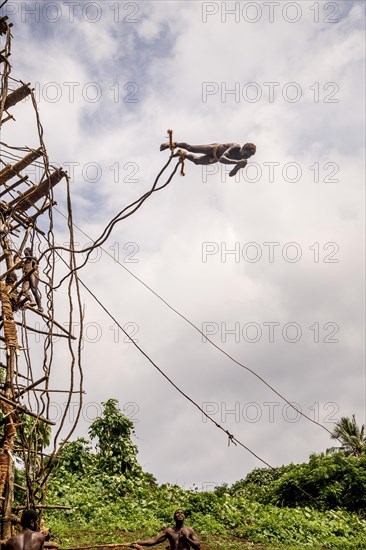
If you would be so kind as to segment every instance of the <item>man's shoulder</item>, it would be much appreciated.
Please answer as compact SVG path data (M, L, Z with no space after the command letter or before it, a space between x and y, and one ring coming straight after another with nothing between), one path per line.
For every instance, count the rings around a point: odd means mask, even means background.
M184 528L191 532L194 532L194 529L188 525L184 524Z
M20 542L23 538L22 534L18 534L10 538L6 543L4 547L7 548L11 549L16 548L18 547Z

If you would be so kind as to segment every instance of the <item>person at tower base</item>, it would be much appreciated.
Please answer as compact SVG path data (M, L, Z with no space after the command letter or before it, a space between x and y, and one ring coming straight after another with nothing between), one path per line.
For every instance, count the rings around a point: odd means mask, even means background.
M200 550L200 544L194 531L192 528L184 524L185 515L182 509L177 509L174 514L175 526L166 528L155 538L150 540L140 541L131 544L132 548L136 543L136 549L139 546L153 546L168 541L170 544L170 550L190 550L191 548L194 550Z
M38 518L37 513L33 510L25 510L22 515L21 520L21 524L23 529L21 533L9 539L5 545L3 550L42 550L45 539L44 535L38 531Z

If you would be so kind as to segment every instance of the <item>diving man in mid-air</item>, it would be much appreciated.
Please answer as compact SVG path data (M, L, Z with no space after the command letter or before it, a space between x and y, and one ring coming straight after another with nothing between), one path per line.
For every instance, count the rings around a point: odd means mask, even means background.
M219 144L217 143L205 145L191 145L185 142L173 142L173 146L190 152L183 157L198 165L207 165L219 162L226 164L233 164L235 165L228 175L231 177L235 176L238 171L247 165L247 159L256 153L256 146L251 143L247 143L241 147L238 143ZM170 148L170 143L165 143L160 146L160 152ZM174 158L180 156L179 151L173 154ZM198 153L203 155L199 157L189 153Z

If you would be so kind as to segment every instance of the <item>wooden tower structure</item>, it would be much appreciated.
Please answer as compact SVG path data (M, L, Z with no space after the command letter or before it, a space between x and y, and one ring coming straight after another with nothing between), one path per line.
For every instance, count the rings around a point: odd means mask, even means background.
M7 540L12 534L12 525L16 520L16 513L23 508L45 508L48 476L55 463L60 446L59 439L63 436L61 447L73 431L81 411L82 377L80 360L82 319L77 277L72 271L76 264L73 248L73 227L68 175L62 168L50 166L36 100L31 85L11 77L11 54L12 26L6 17L0 17L0 290L0 484L1 538ZM70 242L66 261L64 253L58 265L69 274L65 309L68 323L57 322L55 318L54 288L56 284L56 260L60 253L55 241L54 230L54 187L63 180L63 194L67 212L65 216ZM25 108L34 110L34 128L38 143L20 147L6 143L6 125L18 125L17 112ZM67 344L69 383L69 388L61 390L52 386L52 368L55 362L54 344L55 336ZM55 437L51 436L51 428L55 423L50 417L52 392L63 392L68 395ZM72 425L67 427L66 436L62 431L73 392L77 394L79 408ZM74 312L72 300L78 300L79 327L78 338L71 334ZM29 333L39 335L44 340L33 355L30 344ZM38 182L33 180L26 172L29 167L36 167L39 174ZM17 483L14 477L15 470L21 473L23 484ZM76 381L77 370L79 386L75 389ZM13 505L17 493L17 508Z

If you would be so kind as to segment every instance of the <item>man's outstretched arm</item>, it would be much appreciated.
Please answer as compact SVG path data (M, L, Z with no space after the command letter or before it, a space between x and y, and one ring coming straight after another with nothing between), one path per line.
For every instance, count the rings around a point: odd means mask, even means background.
M243 168L247 165L247 161L245 160L241 160L243 161L239 161L234 168L230 171L229 176L231 177L235 176L238 171Z
M220 162L224 164L237 164L243 161L239 160L240 159L230 159L224 155L220 157Z
M163 532L154 539L152 539L144 541L137 541L134 543L131 544L137 544L140 546L153 546L157 544L159 544L163 542L167 539L167 535L166 532Z

